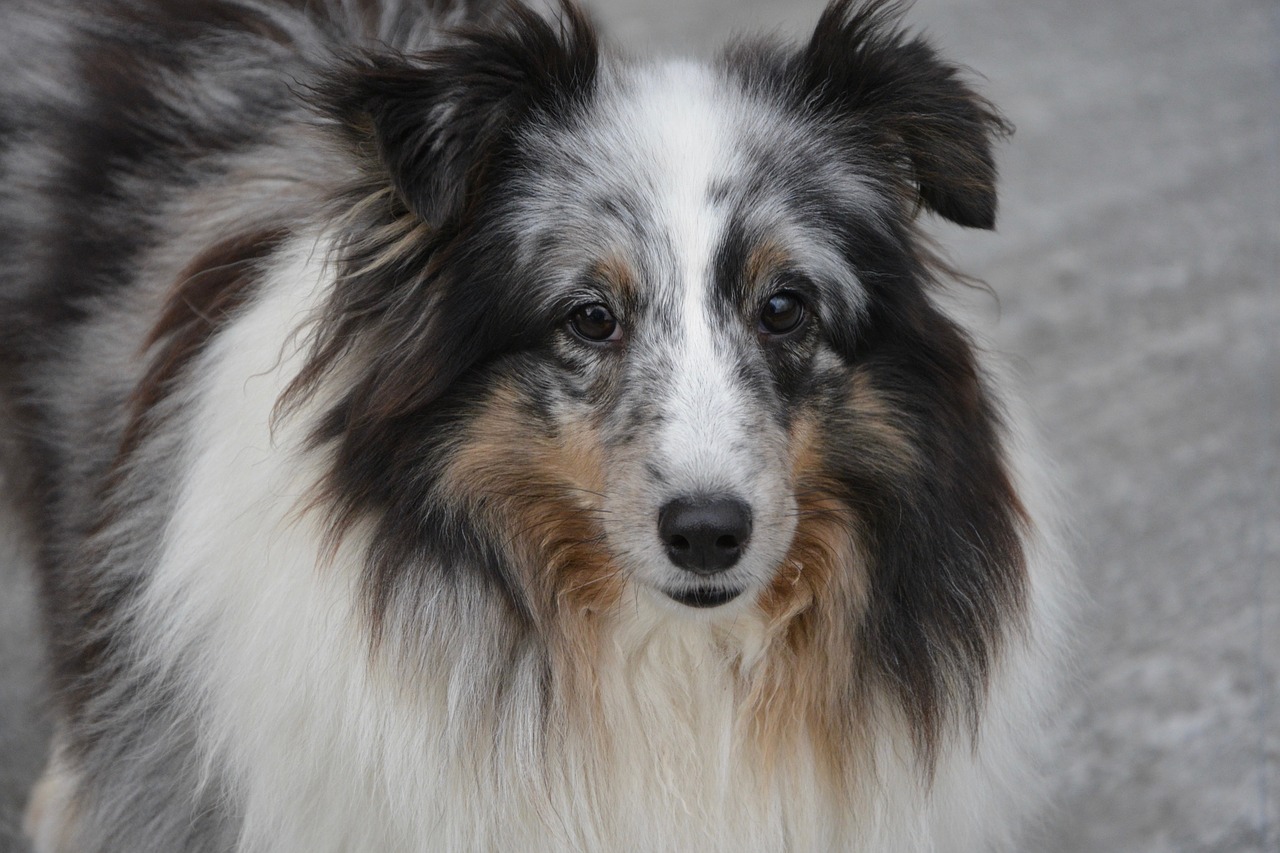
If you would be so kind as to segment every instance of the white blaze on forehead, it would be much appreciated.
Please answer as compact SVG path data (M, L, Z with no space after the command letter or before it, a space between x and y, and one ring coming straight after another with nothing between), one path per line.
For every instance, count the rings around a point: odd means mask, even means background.
M740 107L705 67L683 63L672 63L647 70L635 90L635 131L646 167L655 223L673 255L672 277L658 286L675 290L663 294L662 301L673 310L677 328L663 331L673 350L669 355L674 366L664 399L656 402L665 412L659 464L677 491L746 490L748 477L746 400L735 385L731 348L717 345L718 321L711 308L714 257L726 227L726 213L711 202L711 184L733 170L735 114Z

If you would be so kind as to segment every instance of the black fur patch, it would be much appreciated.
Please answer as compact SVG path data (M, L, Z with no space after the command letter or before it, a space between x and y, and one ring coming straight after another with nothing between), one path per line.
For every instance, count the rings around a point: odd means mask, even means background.
M857 447L841 441L838 417L832 425L825 455L832 479L843 491L839 498L855 509L868 529L872 576L869 616L861 637L878 675L896 690L925 755L930 757L957 712L976 726L988 679L1006 632L1023 611L1026 577L1020 530L1026 519L1010 481L1002 451L999 418L984 387L970 345L961 332L923 299L916 298L882 329L877 346L865 354L858 365L878 391L896 402L895 422L908 437L918 459L891 478L867 463Z

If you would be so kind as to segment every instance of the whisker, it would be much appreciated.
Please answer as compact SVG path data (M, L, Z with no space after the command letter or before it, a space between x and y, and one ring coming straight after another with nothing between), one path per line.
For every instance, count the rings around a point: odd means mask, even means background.
M591 578L579 584L565 589L560 592L560 595L570 595L593 586L605 583L622 574L618 569L612 569L605 574Z

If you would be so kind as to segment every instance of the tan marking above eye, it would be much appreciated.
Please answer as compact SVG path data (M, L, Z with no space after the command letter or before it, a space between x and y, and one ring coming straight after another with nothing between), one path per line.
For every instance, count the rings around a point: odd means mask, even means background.
M639 288L639 278L632 265L619 254L611 254L596 262L591 269L591 276L609 288L623 304L635 301Z
M771 239L758 244L748 255L745 268L746 280L755 288L764 288L770 280L793 264L793 260L789 252L779 243Z

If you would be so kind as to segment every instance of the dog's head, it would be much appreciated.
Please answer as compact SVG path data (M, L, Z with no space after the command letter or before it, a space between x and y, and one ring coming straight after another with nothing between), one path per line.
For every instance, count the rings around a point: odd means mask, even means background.
M803 46L739 45L712 64L632 65L603 58L591 27L572 7L553 23L519 8L425 56L372 56L336 75L323 95L362 165L340 247L342 272L302 386L342 361L349 385L318 433L338 449L327 494L340 524L371 513L378 521L368 580L375 609L424 584L423 564L442 566L497 591L531 623L609 610L636 593L679 618L707 618L757 607L795 642L829 642L870 659L922 719L957 669L982 677L1001 613L1014 608L1022 586L1018 505L1002 460L997 419L965 336L929 299L935 267L915 228L922 208L968 227L992 228L997 198L991 144L1002 121L923 40L900 32L892 5L837 0Z

